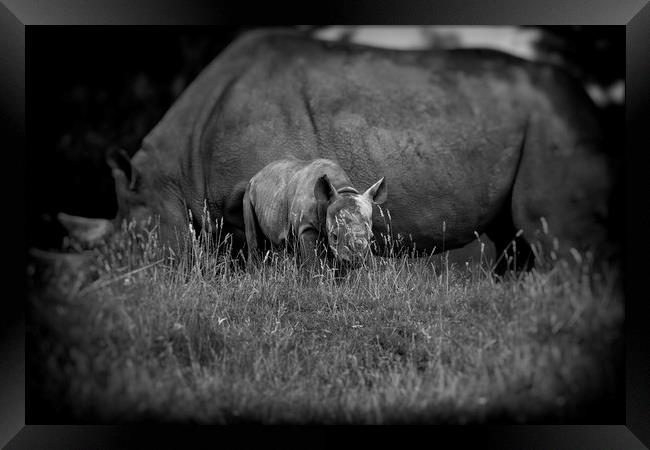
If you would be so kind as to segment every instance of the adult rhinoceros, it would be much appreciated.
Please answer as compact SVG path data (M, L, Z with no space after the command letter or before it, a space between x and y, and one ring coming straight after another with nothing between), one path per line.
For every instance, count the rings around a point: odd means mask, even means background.
M397 51L358 45L318 41L295 31L255 31L241 36L224 51L193 82L148 135L130 161L124 156L112 159L119 209L116 221L159 216L161 240L179 251L178 236L188 229L188 211L200 218L205 203L212 219L223 218L236 243L245 242L240 201L246 181L269 162L291 155L303 159L326 158L337 161L356 186L368 186L384 175L391 191L384 208L390 210L392 231L411 238L418 250L444 250L464 246L484 231L502 252L519 231L518 249L534 241L561 254L571 250L599 249L605 238L604 220L610 182L594 107L578 82L554 67L487 50ZM374 235L387 232L381 214L374 214ZM76 237L98 237L104 233L76 227ZM111 229L106 220L91 221L105 232ZM70 226L80 223L67 215L63 221Z

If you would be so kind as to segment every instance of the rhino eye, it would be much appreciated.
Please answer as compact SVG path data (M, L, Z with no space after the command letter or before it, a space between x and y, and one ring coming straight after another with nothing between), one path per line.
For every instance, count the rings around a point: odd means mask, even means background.
M336 244L338 240L338 237L336 233L331 233L330 235L330 239L331 243Z

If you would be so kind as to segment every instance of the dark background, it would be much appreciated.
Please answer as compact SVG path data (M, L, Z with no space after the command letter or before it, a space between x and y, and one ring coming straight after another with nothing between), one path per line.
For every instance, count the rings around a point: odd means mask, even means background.
M28 207L27 245L45 248L57 248L64 233L54 217L60 210L75 215L110 218L115 215L117 206L112 177L105 161L105 153L112 148L123 148L131 155L137 150L143 137L151 130L182 91L198 74L242 29L238 27L194 27L190 28L144 27L51 27L31 27L27 33L27 150L26 154Z
M123 148L131 155L137 151L143 137L152 129L183 90L213 58L239 34L252 27L247 26L177 27L59 27L39 26L29 28L26 35L27 148L26 154L27 216L26 237L28 247L56 249L61 247L64 231L55 219L58 212L91 217L113 218L117 208L112 177L104 156L110 148ZM625 28L620 26L539 26L544 32L536 47L540 59L562 65L580 79L606 89L625 76ZM624 103L611 102L600 110L610 138L608 149L618 171L622 167ZM612 217L623 217L617 211L621 203L614 200ZM617 222L612 228L619 230L622 224ZM319 27L303 27L312 32Z

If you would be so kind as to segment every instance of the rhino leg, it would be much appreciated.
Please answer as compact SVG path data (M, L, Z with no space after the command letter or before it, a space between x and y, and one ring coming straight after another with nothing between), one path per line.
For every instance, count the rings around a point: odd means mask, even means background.
M245 226L243 213L244 199L245 194L248 189L248 181L242 181L237 183L226 200L223 214L224 222L236 229L244 230Z
M498 276L502 276L509 270L514 270L518 272L524 270L529 270L533 267L534 259L533 253L529 244L522 236L518 236L518 231L513 222L510 210L510 202L507 202L507 206L502 209L494 220L485 231L485 234L494 242L496 254L496 264L493 272Z
M563 259L570 263L577 262L588 250L597 256L607 243L607 230L606 226L610 177L605 157L589 145L589 140L572 141L567 138L562 139L561 134L538 136L524 148L522 161L517 174L512 193L512 214L515 227L524 231L523 235L534 247L539 256L551 263L557 259Z
M318 247L318 233L312 229L308 229L301 232L299 238L301 266L312 272L318 268L318 257L317 253Z
M523 231L525 239L532 244L539 261L553 264L555 260L563 259L570 264L580 261L582 256L588 251L595 257L608 246L608 223L612 175L605 147L607 142L596 109L584 91L576 86L575 80L558 71L552 71L539 79L539 88L544 90L547 101L539 103L535 113L531 115L512 193L512 215L515 226Z

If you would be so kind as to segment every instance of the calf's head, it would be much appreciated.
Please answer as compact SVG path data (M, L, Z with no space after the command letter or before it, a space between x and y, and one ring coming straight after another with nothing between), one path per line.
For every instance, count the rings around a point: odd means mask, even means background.
M337 191L328 179L327 175L323 175L318 179L314 188L314 194L317 200L327 204L326 222L327 238L328 244L337 259L356 266L369 253L372 236L372 203L381 204L386 200L387 192L386 184L383 177L360 195L352 189L344 189Z

